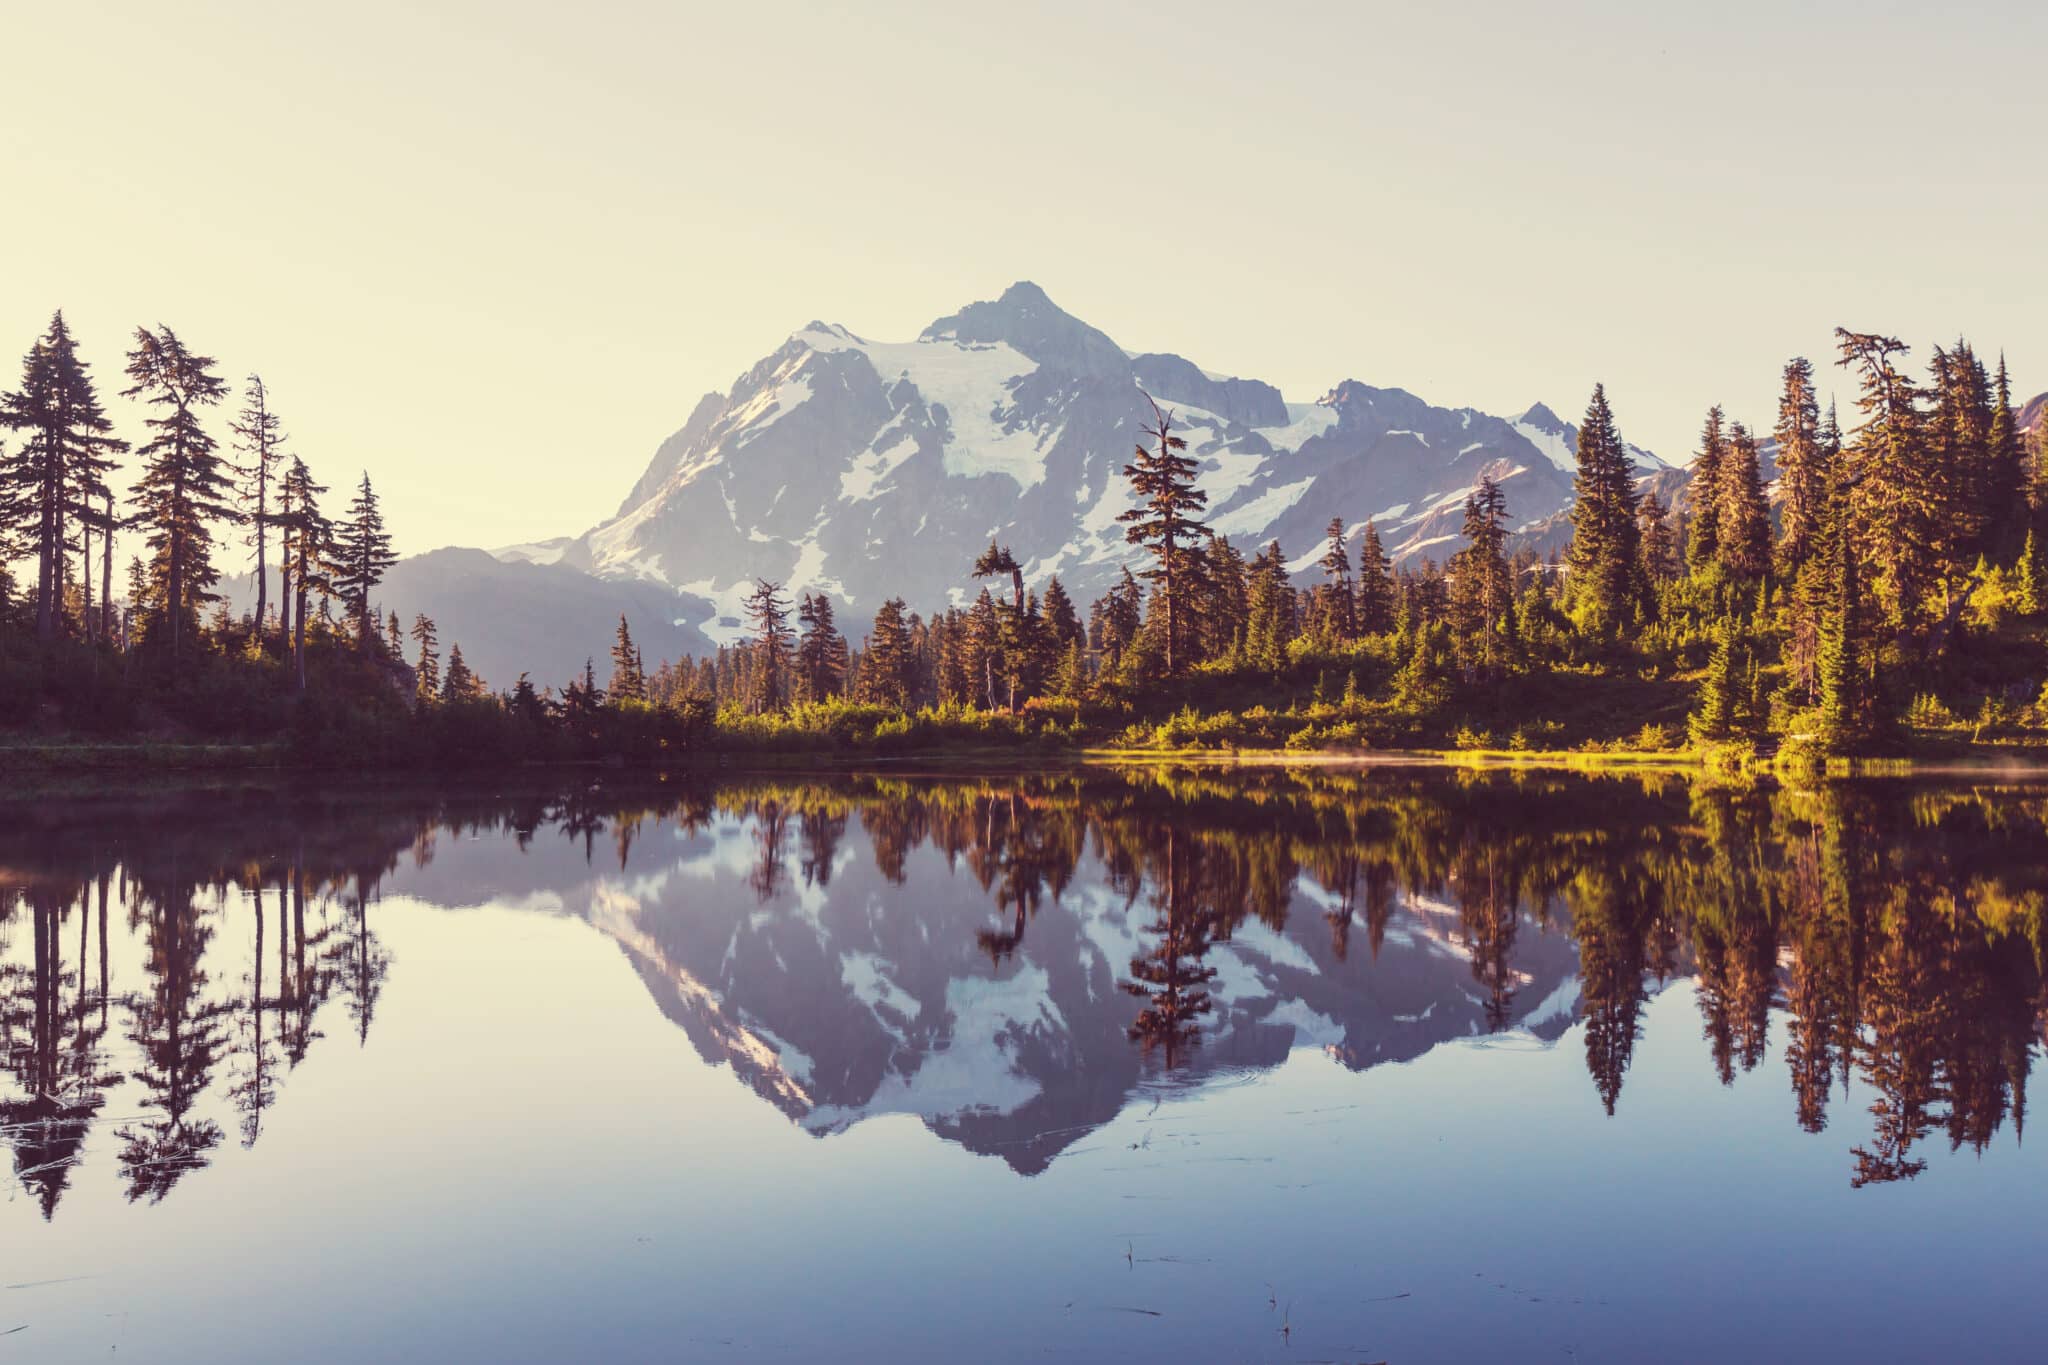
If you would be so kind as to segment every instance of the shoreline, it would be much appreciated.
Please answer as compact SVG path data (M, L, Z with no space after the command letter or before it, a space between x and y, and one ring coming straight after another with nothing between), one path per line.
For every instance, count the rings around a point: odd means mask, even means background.
M498 775L522 772L687 772L934 768L951 770L1015 767L1189 764L1215 767L1368 769L1441 768L1480 771L1665 772L1690 778L1799 776L1814 779L1885 777L1986 777L2048 780L2048 745L1978 745L1923 754L1836 757L1802 765L1764 758L1727 765L1698 750L1321 749L1131 748L1100 746L1031 749L983 746L890 753L823 748L782 750L712 749L666 761L626 757L472 765L455 768L408 767L339 767L295 762L283 744L64 741L0 746L0 776L50 778L100 776L115 778L171 773L275 773L334 771L398 778L455 774Z

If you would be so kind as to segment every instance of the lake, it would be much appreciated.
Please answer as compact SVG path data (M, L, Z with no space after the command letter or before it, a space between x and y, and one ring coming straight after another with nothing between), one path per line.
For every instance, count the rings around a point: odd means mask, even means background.
M11 1154L0 1212L0 1361L1009 1361L1887 1361L2043 1359L2048 1163L2022 1136L2047 1005L2048 786L1871 780L1804 791L1706 788L1672 776L1164 767L501 781L379 787L320 778L0 795L0 1128Z

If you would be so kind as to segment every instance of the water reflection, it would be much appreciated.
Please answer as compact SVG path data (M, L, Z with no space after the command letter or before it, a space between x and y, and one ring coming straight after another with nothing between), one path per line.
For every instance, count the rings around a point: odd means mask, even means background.
M234 1138L252 1148L309 1053L368 1041L393 962L374 925L389 894L448 908L502 902L578 917L619 944L659 1008L699 1050L811 1133L832 1134L877 1113L914 1113L937 1134L1033 1174L1148 1089L1274 1065L1307 1044L1358 1070L1479 1032L1557 1040L1577 1026L1595 1103L1617 1112L1652 994L1691 975L1712 1067L1723 1085L1762 1065L1779 1028L1793 1123L1819 1134L1857 1082L1871 1103L1846 1119L1849 1180L1859 1186L1922 1174L1930 1140L1981 1152L2024 1121L2025 1087L2043 1024L2048 812L2040 790L1856 784L1809 792L1720 790L1658 780L1548 776L1092 770L930 780L875 776L579 785L570 791L192 790L77 803L46 799L0 805L0 1121L18 1185L48 1219L103 1149L129 1201L160 1202Z

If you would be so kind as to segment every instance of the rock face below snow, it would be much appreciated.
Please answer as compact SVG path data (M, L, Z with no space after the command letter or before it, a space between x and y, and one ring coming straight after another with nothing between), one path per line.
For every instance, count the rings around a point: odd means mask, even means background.
M1276 387L1254 379L1216 377L1176 354L1129 355L1104 333L1059 309L1036 284L1017 283L996 300L974 303L934 322L913 342L879 342L823 321L801 328L720 395L708 395L658 451L615 517L564 546L522 547L507 557L549 558L609 581L633 581L702 599L687 624L714 641L739 638L739 601L757 577L837 598L854 630L889 595L927 612L973 596L967 565L994 538L1015 550L1034 588L1056 573L1083 603L1107 588L1132 555L1117 517L1131 505L1122 471L1152 414L1148 394L1169 409L1200 466L1212 526L1248 551L1277 538L1301 574L1311 573L1328 520L1341 516L1358 531L1371 518L1397 560L1444 555L1454 548L1465 498L1485 473L1504 485L1514 526L1534 528L1570 502L1575 429L1540 404L1515 419L1435 406L1407 392L1345 380L1313 403L1288 403ZM1645 474L1667 468L1653 455L1635 452Z

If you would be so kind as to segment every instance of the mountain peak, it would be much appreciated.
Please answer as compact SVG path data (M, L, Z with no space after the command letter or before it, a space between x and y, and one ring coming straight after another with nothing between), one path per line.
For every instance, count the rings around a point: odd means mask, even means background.
M1525 411L1518 420L1523 423L1543 431L1560 432L1566 425L1560 417L1544 403L1538 401Z
M1008 287L997 302L1016 307L1044 306L1059 311L1044 290L1033 281L1019 280Z
M957 313L935 320L918 339L925 341L954 341L966 344L1005 344L1046 368L1075 375L1129 379L1129 362L1124 352L1108 336L1060 309L1036 283L1018 280L996 300L971 303Z

